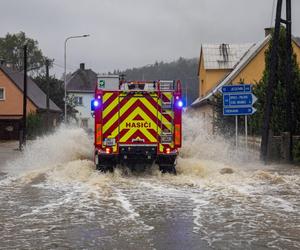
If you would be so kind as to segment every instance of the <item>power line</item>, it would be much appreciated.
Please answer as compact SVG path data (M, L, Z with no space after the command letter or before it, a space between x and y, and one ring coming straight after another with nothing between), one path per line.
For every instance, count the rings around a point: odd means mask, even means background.
M53 63L53 65L60 68L64 68L64 66L56 63ZM74 70L75 72L76 68L74 67L70 67L68 64L67 69L70 70Z
M68 63L67 66L68 67L75 69L79 66L77 65L75 65ZM57 59L55 59L56 64L58 61L58 65L64 65L64 62Z

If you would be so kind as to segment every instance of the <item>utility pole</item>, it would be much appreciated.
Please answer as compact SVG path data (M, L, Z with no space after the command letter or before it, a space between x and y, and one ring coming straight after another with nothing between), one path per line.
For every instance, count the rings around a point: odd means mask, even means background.
M286 66L285 73L286 101L286 128L289 135L289 153L288 160L291 161L293 160L292 150L293 148L293 134L294 128L293 121L292 104L293 100L292 93L291 84L293 80L292 57L292 32L291 9L291 0L286 0L286 20L281 18L282 6L282 0L278 0L277 5L275 25L275 29L273 37L273 44L271 50L271 54L269 68L269 79L267 87L265 107L265 111L264 115L262 136L261 149L261 159L267 162L268 158L269 131L270 127L270 121L272 113L272 104L273 100L274 90L278 81L277 71L278 67L278 57L279 41L280 27L281 23L286 24L286 60L285 64Z
M267 86L266 99L264 108L265 112L264 113L262 133L261 150L261 159L266 163L268 159L269 133L271 116L272 112L272 107L274 92L274 90L278 81L277 71L278 67L278 58L279 38L281 18L282 6L282 0L278 0L277 5L276 13L275 28L273 38L273 43L271 49L270 61L269 66L269 78Z
M27 129L26 125L27 119L26 120L27 112L27 45L25 44L23 48L24 52L24 77L23 94L23 116L22 133L22 145L26 145Z
M291 163L293 160L293 152L292 154L293 146L293 131L294 133L293 124L292 103L294 101L292 95L291 84L293 80L292 51L292 30L291 9L291 0L286 0L286 18L285 22L286 26L286 57L287 55L286 64L286 78L285 76L286 82L286 106L287 120L286 118L287 124L287 132L289 132L289 157L288 159Z
M48 132L50 128L49 122L50 120L50 115L49 108L50 104L49 100L50 90L49 71L49 67L50 63L48 59L47 58L45 62L46 70L46 83L47 83L46 104L47 109L46 112L46 128Z

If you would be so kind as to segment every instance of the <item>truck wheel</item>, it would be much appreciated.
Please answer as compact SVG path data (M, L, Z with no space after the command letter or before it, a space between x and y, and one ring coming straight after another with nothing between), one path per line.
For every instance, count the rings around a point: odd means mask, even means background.
M177 175L177 174L176 170L175 165L169 166L170 165L165 166L167 165L161 165L160 164L159 169L164 175L164 173L168 173L172 174Z

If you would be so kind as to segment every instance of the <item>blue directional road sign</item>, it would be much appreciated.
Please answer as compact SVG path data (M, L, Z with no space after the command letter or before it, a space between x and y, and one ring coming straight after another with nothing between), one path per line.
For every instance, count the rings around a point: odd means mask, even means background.
M223 105L226 106L238 106L253 105L257 99L252 93L248 93L242 94L244 93L238 94L225 94L224 92L223 97Z
M220 89L223 94L223 115L229 116L232 115L251 115L256 112L256 110L252 105L256 102L257 98L252 94L252 86L249 84L244 84L240 85L228 85L224 86Z
M256 111L256 109L252 107L235 107L237 108L231 107L224 107L223 110L223 115L228 115L226 116L233 115L251 115L255 113Z
M227 85L222 87L221 90L222 93L237 93L237 92L241 93L245 92L243 93L251 93L252 91L252 86L249 84L244 84L240 85Z

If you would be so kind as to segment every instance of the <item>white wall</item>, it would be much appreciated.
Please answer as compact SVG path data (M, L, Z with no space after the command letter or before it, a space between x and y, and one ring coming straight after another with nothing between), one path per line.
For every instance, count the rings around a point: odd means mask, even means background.
M82 97L82 105L78 105L74 108L79 112L77 114L76 112L77 123L78 121L77 126L78 124L81 128L83 125L83 120L87 120L88 125L87 129L92 129L93 132L94 130L94 119L91 114L91 101L94 97L94 93L73 93L69 92L68 95L74 95L74 97L79 96L77 97Z

